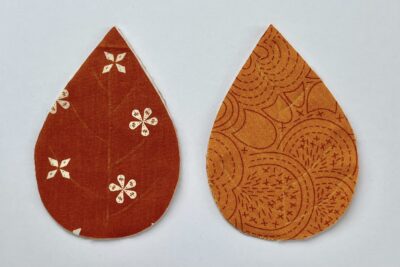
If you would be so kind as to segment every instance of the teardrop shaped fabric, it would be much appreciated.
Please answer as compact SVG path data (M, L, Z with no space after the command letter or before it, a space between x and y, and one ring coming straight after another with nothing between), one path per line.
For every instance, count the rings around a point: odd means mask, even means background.
M330 92L315 73L275 28L271 25L261 39L236 78L222 104L213 127L209 143L207 157L207 171L212 194L222 214L228 222L244 233L261 238L273 240L302 239L312 236L330 227L343 215L351 200L357 180L358 166L355 139L352 129L343 112Z
M53 105L37 140L35 151L35 161L37 181L41 198L46 208L53 218L67 230L77 235L94 238L111 238L127 236L137 233L153 225L164 213L173 195L179 175L179 152L175 129L161 98L138 59L122 37L116 28L112 28L83 64Z

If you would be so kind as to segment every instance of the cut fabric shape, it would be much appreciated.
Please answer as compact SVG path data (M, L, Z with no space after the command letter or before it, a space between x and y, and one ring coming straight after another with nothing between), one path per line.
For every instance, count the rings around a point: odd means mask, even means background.
M171 201L179 175L179 152L175 129L161 98L134 52L129 47L116 28L112 28L83 64L57 99L45 121L35 146L35 164L38 187L42 202L52 217L61 225L75 235L94 238L115 238L135 234L153 225L163 214ZM131 131L140 125L141 131ZM57 111L57 104L63 108Z
M213 126L209 142L207 157L207 170L211 191L218 207L227 221L242 232L256 237L273 240L302 239L310 237L330 227L343 215L351 200L357 180L358 168L357 151L353 131L342 110L332 95L317 75L276 29L271 25L261 39L236 78L221 106Z

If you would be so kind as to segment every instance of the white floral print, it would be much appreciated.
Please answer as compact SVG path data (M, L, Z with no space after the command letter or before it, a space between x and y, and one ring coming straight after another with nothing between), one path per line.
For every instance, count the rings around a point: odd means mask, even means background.
M142 117L139 111L140 110L134 109L132 112L132 116L138 120L139 121L131 121L129 124L129 128L133 130L135 130L140 124L141 126L141 135L143 136L147 136L151 133L150 132L146 125L147 124L154 126L158 124L158 119L155 117L149 118L153 111L149 108L145 108L143 116L143 119Z
M49 157L49 162L51 166L56 167L56 169L49 171L47 175L47 179L51 179L51 178L55 177L55 176L59 169L60 170L61 176L66 179L70 179L70 173L64 169L69 163L71 159L70 158L62 160L60 164L59 164L58 160L54 159L53 159Z
M55 102L51 108L50 112L51 114L55 114L57 111L57 104L59 104L62 108L67 109L71 106L70 105L69 101L65 100L69 95L69 91L68 93L67 89L64 89Z
M133 189L136 185L136 181L133 179L129 180L127 184L125 186L125 177L123 174L119 174L117 178L119 185L118 185L114 183L110 183L109 188L110 191L114 192L116 191L120 191L116 198L116 202L121 205L124 201L124 194L126 194L129 198L134 199L136 198L137 194L135 191L129 189Z
M115 63L116 66L118 71L122 73L126 73L126 71L125 66L124 66L119 63L117 63L121 61L125 58L126 54L127 53L124 53L118 54L116 58L115 58L113 54L108 52L104 52L105 56L107 60L113 62L109 64L104 66L103 69L102 73L109 73Z

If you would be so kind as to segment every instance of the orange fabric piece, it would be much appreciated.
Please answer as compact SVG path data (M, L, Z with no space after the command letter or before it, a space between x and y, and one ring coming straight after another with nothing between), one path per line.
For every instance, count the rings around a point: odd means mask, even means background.
M343 215L351 200L357 178L357 154L354 134L342 110L327 88L315 73L274 27L270 26L257 45L238 75L223 102L213 126L208 148L207 161L207 171L213 196L224 217L235 227L246 234L271 240L304 239L322 231L333 225Z
M37 182L41 198L47 210L60 225L77 235L95 238L108 238L121 237L137 233L153 225L165 211L173 195L179 174L179 155L177 139L173 124L160 97L137 58L117 30L113 28L91 54L65 88L53 106L45 122L38 138L35 150L35 159Z

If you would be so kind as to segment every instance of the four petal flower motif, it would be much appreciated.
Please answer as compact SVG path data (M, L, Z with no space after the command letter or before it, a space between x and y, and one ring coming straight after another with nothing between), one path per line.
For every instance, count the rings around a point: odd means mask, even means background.
M123 174L119 174L117 178L119 185L114 184L116 183L111 183L109 186L109 190L113 192L118 191L120 191L116 198L116 202L121 205L124 201L124 194L126 194L129 198L134 199L136 198L137 194L135 191L129 189L133 189L136 185L136 181L133 179L129 180L127 184L125 186L125 177Z
M62 160L60 164L59 164L58 160L54 159L53 159L49 157L49 162L51 166L56 167L56 169L48 172L47 179L50 179L54 177L58 171L59 169L63 178L68 179L70 179L70 173L67 171L62 168L64 168L68 165L71 159L70 158Z
M51 108L50 112L51 114L55 114L57 111L57 102L62 108L67 109L70 107L70 103L66 100L64 99L67 98L69 96L69 92L65 89L64 89L57 99L56 101Z
M126 73L125 67L122 65L118 63L124 59L126 55L126 53L124 53L118 54L116 58L115 59L113 54L108 52L104 52L105 56L107 60L112 62L113 63L104 66L103 69L102 73L109 73L115 63L116 66L118 71L122 73Z
M139 125L143 125L141 127L141 132L142 136L148 136L150 133L146 125L147 124L154 126L158 124L158 119L155 117L149 118L153 111L149 108L145 108L143 116L143 119L142 117L139 111L140 110L134 109L132 112L132 116L138 120L139 121L131 121L129 124L129 128L133 130L137 128Z

